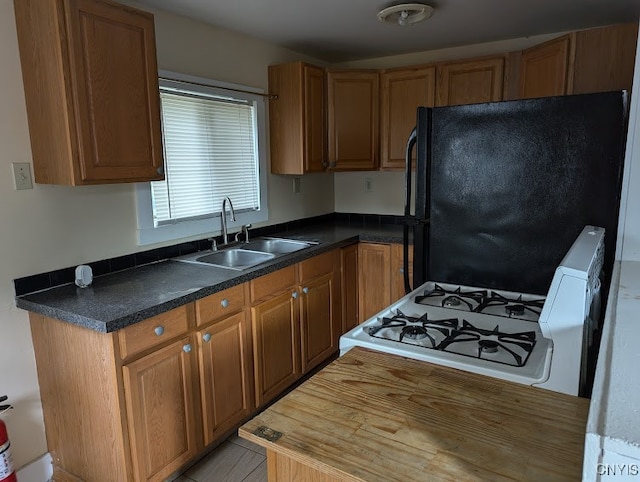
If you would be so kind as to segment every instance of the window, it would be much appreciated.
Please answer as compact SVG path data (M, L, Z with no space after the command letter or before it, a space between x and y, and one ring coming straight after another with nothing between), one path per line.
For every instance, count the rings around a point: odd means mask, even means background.
M137 185L138 225L138 245L208 234L221 229L221 209L223 198L231 198L237 219L236 223L228 223L230 227L267 220L266 197L266 160L264 155L265 115L264 98L257 94L236 92L227 84L215 84L210 80L163 73L160 80L160 92L165 170L165 180ZM232 86L234 90L249 90L241 86Z

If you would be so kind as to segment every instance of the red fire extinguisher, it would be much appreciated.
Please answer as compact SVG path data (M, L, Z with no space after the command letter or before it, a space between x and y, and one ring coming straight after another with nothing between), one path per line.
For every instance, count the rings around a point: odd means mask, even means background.
M0 482L17 482L17 480L12 459L10 444L5 423L0 418ZM11 408L11 405L0 405L0 413ZM8 398L5 396L0 397L0 402L4 402Z

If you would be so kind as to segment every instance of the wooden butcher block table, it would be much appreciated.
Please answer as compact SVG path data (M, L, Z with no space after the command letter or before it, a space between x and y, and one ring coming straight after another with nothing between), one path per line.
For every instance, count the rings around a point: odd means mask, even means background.
M585 432L589 401L584 399L356 347L326 367L297 388L240 428L238 435L267 448L269 482L304 481L431 481L450 480L523 481L580 480Z

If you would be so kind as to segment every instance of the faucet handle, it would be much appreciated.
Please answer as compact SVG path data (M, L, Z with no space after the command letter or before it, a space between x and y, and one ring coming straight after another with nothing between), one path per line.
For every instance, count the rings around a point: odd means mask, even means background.
M238 242L241 234L244 234L244 243L248 243L249 241L249 229L253 226L250 224L246 224L241 227L241 231L237 232L235 236L235 241Z

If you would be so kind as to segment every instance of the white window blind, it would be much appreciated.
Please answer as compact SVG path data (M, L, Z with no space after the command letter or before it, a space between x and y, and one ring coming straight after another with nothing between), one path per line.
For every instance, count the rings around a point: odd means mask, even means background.
M227 196L231 198L236 212L260 210L260 189L256 111L254 103L250 101L173 89L160 89L165 157L165 180L151 183L154 225L159 226L185 220L211 217L220 212L223 198Z

